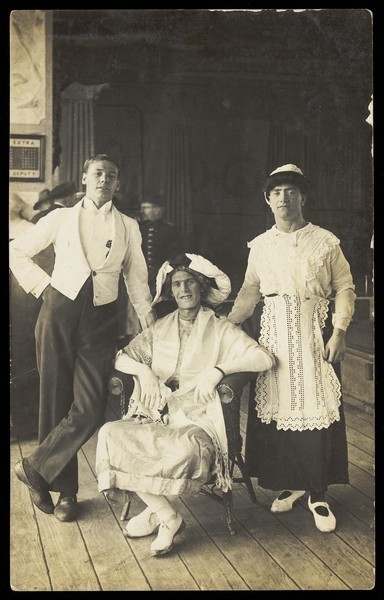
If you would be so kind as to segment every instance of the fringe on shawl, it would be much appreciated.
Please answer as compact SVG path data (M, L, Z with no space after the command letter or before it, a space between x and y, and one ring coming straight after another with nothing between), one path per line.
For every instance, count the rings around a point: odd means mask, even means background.
M232 479L230 475L229 460L227 453L223 453L219 444L215 436L210 435L214 448L214 465L211 473L216 476L216 481L215 483L218 488L225 492L232 489ZM125 419L134 421L138 423L153 422L157 424L167 425L167 415L158 419L153 418L147 414L136 412L134 415L126 416Z
M215 463L212 472L216 477L216 486L223 491L226 492L232 488L232 479L230 475L229 463L228 454L224 454L221 449L215 437L211 437L214 446L215 456Z

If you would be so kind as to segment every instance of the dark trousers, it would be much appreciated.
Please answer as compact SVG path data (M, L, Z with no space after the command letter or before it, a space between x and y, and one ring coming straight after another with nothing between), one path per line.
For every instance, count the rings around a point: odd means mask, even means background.
M75 495L78 490L77 452L103 422L108 394L107 387L113 359L116 349L117 335L116 302L100 306L93 306L93 284L89 277L76 299L72 301L52 287L48 288L35 328L37 361L40 379L39 444L29 457L30 464L49 484L49 489L67 495Z

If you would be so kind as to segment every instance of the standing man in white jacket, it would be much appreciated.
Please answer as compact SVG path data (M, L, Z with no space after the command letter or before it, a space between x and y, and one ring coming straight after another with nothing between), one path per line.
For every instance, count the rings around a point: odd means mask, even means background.
M10 243L10 268L24 290L44 299L35 329L37 362L40 378L39 444L31 454L16 464L15 475L29 488L34 504L45 513L53 513L61 521L74 520L77 516L78 469L77 464L77 452L103 422L106 402L108 377L116 350L117 336L117 303L119 275L122 270L129 297L144 329L155 321L155 314L152 310L146 263L141 249L141 236L137 222L118 211L112 204L112 198L119 185L119 167L107 155L99 154L88 159L84 164L82 182L86 187L85 197L73 207L52 212L39 221L37 225L16 238ZM50 244L55 246L55 263L51 277L31 259ZM58 503L54 507L50 491L60 492Z

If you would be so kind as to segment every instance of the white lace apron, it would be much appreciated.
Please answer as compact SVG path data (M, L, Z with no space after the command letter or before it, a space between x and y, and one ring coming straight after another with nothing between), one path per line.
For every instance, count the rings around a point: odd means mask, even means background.
M265 298L265 303L261 319L261 331L259 343L273 353L277 360L277 365L270 370L259 374L256 383L256 407L259 418L265 423L276 421L278 429L300 431L327 428L332 423L340 419L339 409L341 393L340 383L331 364L323 359L324 342L322 336L322 331L328 311L328 300L319 296L312 296L302 301L298 295L283 294Z

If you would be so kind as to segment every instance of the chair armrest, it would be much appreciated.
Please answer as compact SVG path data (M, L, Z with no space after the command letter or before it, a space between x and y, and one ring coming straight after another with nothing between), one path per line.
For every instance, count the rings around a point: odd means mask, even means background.
M111 374L108 381L109 400L113 408L115 404L114 398L119 400L119 406L120 418L122 418L126 413L128 407L128 403L133 391L134 385L133 376L114 369Z
M239 396L243 388L246 384L257 376L257 372L242 372L238 373L234 373L223 377L217 386L217 388L221 401L225 404L231 402L234 396Z
M113 395L118 396L124 391L126 395L131 395L134 387L134 383L133 376L118 370L114 369L111 374L109 378L108 385L109 392Z
M242 439L240 431L240 406L242 390L246 384L257 377L257 372L245 372L241 373L235 373L224 377L217 386L217 389L220 397L228 443L228 457L232 460L241 453L242 445Z
M222 378L217 387L218 392L222 403L227 404L231 402L235 396L240 396L243 387L250 381L256 377L257 373L253 372L242 372L228 375ZM124 394L125 398L129 398L133 391L134 383L132 375L114 369L111 374L108 383L109 393L113 396L120 396Z

